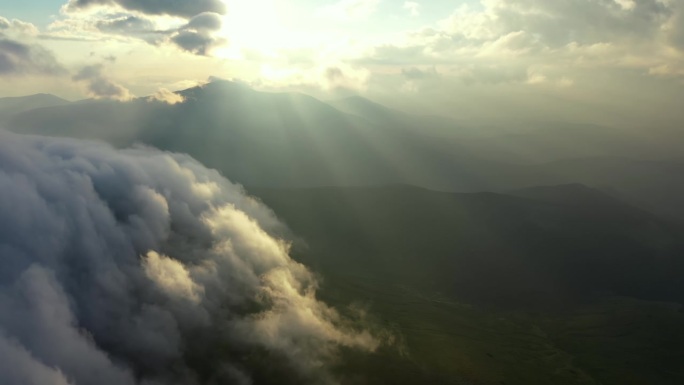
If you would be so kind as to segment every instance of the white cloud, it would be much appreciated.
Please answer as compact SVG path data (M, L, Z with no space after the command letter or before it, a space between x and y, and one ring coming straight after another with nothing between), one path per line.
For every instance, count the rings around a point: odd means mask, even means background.
M37 27L31 23L16 19L9 20L1 16L0 17L0 34L8 34L14 36L34 36L38 35L39 31Z
M684 43L684 25L683 21L684 7L676 2L654 0L609 2L604 1L584 0L573 2L552 2L539 0L523 1L488 0L481 2L481 7L462 5L449 17L438 24L440 28L425 28L407 33L402 40L389 41L370 50L358 61L365 64L408 65L468 65L485 68L501 63L501 67L522 68L522 73L532 66L543 65L555 66L559 72L612 68L639 70L642 74L657 73L680 73L684 67L684 50L677 52ZM540 78L536 77L526 83L539 83Z
M161 255L151 250L143 259L142 265L146 275L164 292L173 297L192 301L194 303L199 303L203 294L203 288L193 281L186 267L181 262L166 256Z
M147 99L149 100L162 102L166 103L171 105L181 103L185 101L185 98L181 94L173 92L165 88L161 88Z
M317 282L307 268L289 258L287 243L270 234L281 227L271 211L246 194L243 189L188 157L145 148L117 150L105 145L76 140L23 136L0 131L0 210L4 216L0 226L0 249L4 258L0 286L0 384L92 384L115 385L196 383L198 370L222 383L249 383L250 371L266 370L272 361L260 361L248 369L233 359L263 348L278 356L308 382L317 384L334 380L327 369L341 345L369 352L377 346L377 339L351 325L333 309L316 299ZM186 357L205 357L200 369Z

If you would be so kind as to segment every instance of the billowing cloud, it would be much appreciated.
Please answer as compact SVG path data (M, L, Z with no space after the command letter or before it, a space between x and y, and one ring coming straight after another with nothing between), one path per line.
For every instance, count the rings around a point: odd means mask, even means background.
M87 86L88 94L92 97L98 99L109 99L123 101L131 100L133 97L129 90L106 77L103 72L103 66L100 64L96 64L83 67L80 71L73 76L73 80L84 82Z
M73 10L91 7L96 5L115 6L119 6L127 10L136 11L152 15L169 15L190 18L198 14L205 12L212 12L222 14L226 13L226 5L220 0L165 1L153 0L70 0L67 6L67 10Z
M106 10L101 12L81 14L67 14L65 19L52 23L50 36L61 38L72 38L88 40L101 40L114 38L124 41L134 41L139 39L156 46L167 44L172 44L185 51L200 55L209 55L212 49L226 43L226 39L220 34L223 18L220 14L213 12L203 12L186 19L175 19L171 21L159 17Z
M372 351L378 343L368 332L357 331L335 311L316 299L316 282L310 271L288 257L288 245L271 234L281 229L272 212L245 194L243 190L189 157L145 148L115 150L105 145L69 139L33 137L0 132L0 211L4 215L0 228L0 382L4 384L113 384L197 384L201 378L217 383L249 384L253 375L267 371L298 376L305 383L335 383L326 367L340 346ZM242 359L261 355L264 359Z
M423 28L406 34L403 42L395 41L373 47L363 60L367 63L393 65L431 65L509 67L518 73L536 71L538 66L555 67L557 72L590 69L617 68L631 70L640 70L641 74L682 72L684 65L681 54L672 53L673 49L681 51L683 39L682 6L680 2L655 0L629 0L611 1L586 0L567 2L557 2L538 0L482 0L478 6L464 4L436 26Z
M7 38L3 38L0 33L0 76L33 74L54 75L64 75L66 71L51 52L41 46L33 44L28 44Z
M1 16L0 17L0 33L6 33L8 32L20 35L34 36L38 34L38 28L31 23L16 19L9 20Z
M173 104L182 103L185 99L181 94L173 92L165 88L161 88L154 94L149 97L148 96L148 100L161 102L173 105Z
M512 33L522 31L533 36L542 44L549 47L561 47L571 43L583 45L638 39L649 39L659 32L660 28L672 14L672 7L665 2L657 0L641 0L637 2L630 2L628 7L625 2L586 0L567 2L551 2L539 0L519 0L513 1L495 0L483 2L484 10L476 10L466 5L459 8L444 24L446 30L457 37L472 41L494 40Z

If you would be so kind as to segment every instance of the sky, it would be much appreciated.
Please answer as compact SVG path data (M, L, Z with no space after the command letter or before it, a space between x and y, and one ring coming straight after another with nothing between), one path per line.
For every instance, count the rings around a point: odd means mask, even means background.
M248 1L212 0L178 1L129 0L37 0L18 2L2 0L0 4L0 96L16 96L46 91L71 100L93 97L123 100L187 88L217 78L238 80L261 90L305 92L326 100L357 93L400 109L418 113L448 115L461 120L483 124L519 121L568 121L615 125L648 125L679 126L684 120L679 104L684 96L684 2L675 0L477 0L462 1L430 0L254 0Z

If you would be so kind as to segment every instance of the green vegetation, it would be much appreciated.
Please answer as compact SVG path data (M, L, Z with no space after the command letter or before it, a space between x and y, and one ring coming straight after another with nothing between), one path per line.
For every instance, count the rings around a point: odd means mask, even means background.
M346 355L337 371L348 383L387 384L484 384L488 385L577 384L681 384L684 374L678 362L684 355L684 314L677 303L659 302L655 299L679 296L677 272L665 272L677 265L681 228L591 190L573 186L516 192L517 197L492 194L449 194L402 186L379 188L280 190L252 189L301 237L295 240L293 251L296 258L313 267L322 277L321 299L339 308L351 305L367 309L370 324L379 325L394 334L395 344L369 356ZM580 199L571 199L580 189Z
M589 303L567 307L561 311L503 311L495 308L469 305L438 293L426 293L404 286L387 286L381 282L370 282L366 279L327 275L322 296L327 301L342 307L351 298L361 299L377 322L393 332L398 341L392 349L385 349L373 357L349 357L341 372L356 372L370 384L414 384L429 380L447 384L662 384L682 384L684 372L679 366L684 353L684 315L680 305L620 297L604 297Z

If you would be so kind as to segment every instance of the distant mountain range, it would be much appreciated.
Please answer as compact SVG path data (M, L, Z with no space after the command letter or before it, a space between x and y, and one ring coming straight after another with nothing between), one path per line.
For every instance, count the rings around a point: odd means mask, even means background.
M627 202L663 215L684 219L684 183L683 162L676 160L683 145L680 136L663 137L649 132L639 133L596 126L559 124L512 134L464 127L453 120L431 116L415 116L396 111L361 97L352 97L328 103L303 94L258 92L240 83L217 81L178 92L187 99L182 103L170 105L142 98L130 102L90 101L71 103L46 95L0 100L0 123L18 132L105 140L117 146L127 146L139 142L167 150L187 153L233 180L249 186L288 188L326 186L380 185L397 183L410 184L443 191L505 191L539 185L580 183L600 189Z
M66 105L70 103L69 101L50 94L36 94L34 95L19 97L12 97L0 98L0 118L14 115L40 108Z

